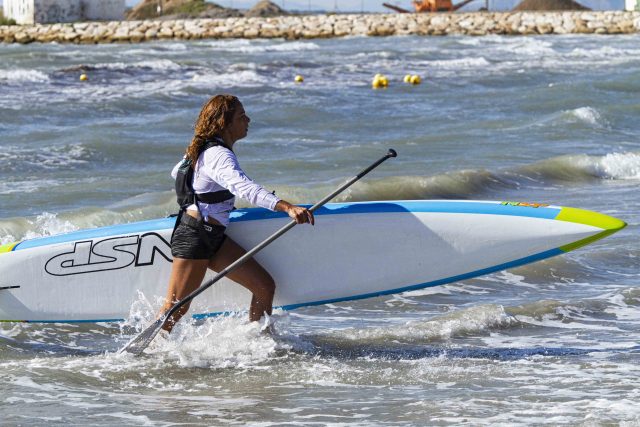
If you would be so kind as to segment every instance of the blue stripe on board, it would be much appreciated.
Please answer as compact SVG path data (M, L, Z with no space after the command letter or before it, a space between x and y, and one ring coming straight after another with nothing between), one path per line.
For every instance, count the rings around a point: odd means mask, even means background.
M548 207L535 208L531 207L502 205L498 203L461 201L391 201L387 202L374 202L340 203L328 204L316 211L314 215L364 214L387 213L418 212L460 213L487 214L553 219L558 215L561 209ZM89 240L94 238L133 234L170 229L174 226L175 218L164 218L78 231L49 237L26 240L17 244L12 250L18 250L73 241ZM273 212L259 208L238 209L231 214L231 221L236 222L280 218L288 217L284 212Z
M463 201L426 201L393 201L385 202L381 201L371 202L343 203L333 203L325 205L316 211L315 215L361 214L376 213L428 212L447 213L461 213L484 214L502 215L553 219L560 213L561 209L552 207L537 207L503 205L499 203ZM245 221L287 217L285 213L268 211L261 209L244 209L232 212L232 221ZM308 207L312 205L301 205Z
M160 219L137 222L77 231L48 237L26 240L19 243L12 250L17 250L43 246L57 244L72 241L77 241L90 240L95 238L104 237L133 234L138 234L151 231L157 231L167 229L172 229L175 223L175 218L164 218Z
M502 270L512 268L544 259L566 253L557 248L506 263L443 279L394 289L341 298L309 302L276 307L285 310L291 310L303 307L350 301L404 292L442 285L468 279ZM87 323L110 322L117 322L124 321L124 319L100 319L96 320L68 320L64 321L56 320L43 320L23 321L30 323ZM214 313L193 314L192 318L197 319L201 319L228 314L233 312L212 312Z

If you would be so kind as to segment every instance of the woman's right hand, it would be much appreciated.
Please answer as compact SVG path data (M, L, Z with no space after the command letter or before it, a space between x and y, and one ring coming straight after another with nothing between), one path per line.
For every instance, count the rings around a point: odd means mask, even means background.
M291 203L281 200L275 206L276 211L286 212L289 216L291 218L296 221L297 224L309 223L314 226L314 217L313 213L306 208L290 204Z

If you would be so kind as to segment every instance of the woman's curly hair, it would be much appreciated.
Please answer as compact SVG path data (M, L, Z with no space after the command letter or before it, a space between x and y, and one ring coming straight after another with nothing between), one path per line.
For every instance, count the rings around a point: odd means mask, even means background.
M221 137L223 131L231 122L236 109L241 104L236 96L224 94L220 94L212 97L204 104L196 121L193 139L187 148L185 156L191 161L194 167L202 148L207 141L215 136Z

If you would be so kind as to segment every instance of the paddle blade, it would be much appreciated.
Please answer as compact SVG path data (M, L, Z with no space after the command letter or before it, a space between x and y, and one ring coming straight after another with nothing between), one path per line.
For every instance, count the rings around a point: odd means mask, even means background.
M133 339L124 347L118 353L127 352L133 354L136 356L140 356L144 350L145 350L161 329L166 319L165 315L157 320L149 326L143 331Z

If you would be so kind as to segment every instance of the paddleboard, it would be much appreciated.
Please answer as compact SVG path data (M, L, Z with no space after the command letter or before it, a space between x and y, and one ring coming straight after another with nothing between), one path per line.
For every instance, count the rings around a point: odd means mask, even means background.
M327 204L316 212L316 226L298 225L255 256L271 274L277 284L274 305L287 310L299 307L366 298L446 284L518 266L562 254L609 235L627 226L624 222L606 215L579 209L530 203L478 201L382 201L372 202ZM79 231L0 246L0 322L91 322L118 321L129 318L132 306L142 297L154 302L165 294L172 261L169 241L176 218L160 219ZM227 234L248 250L290 221L285 214L255 208L234 210ZM196 319L249 308L251 293L229 279L223 279L193 301L190 312ZM209 271L206 280L214 275Z

